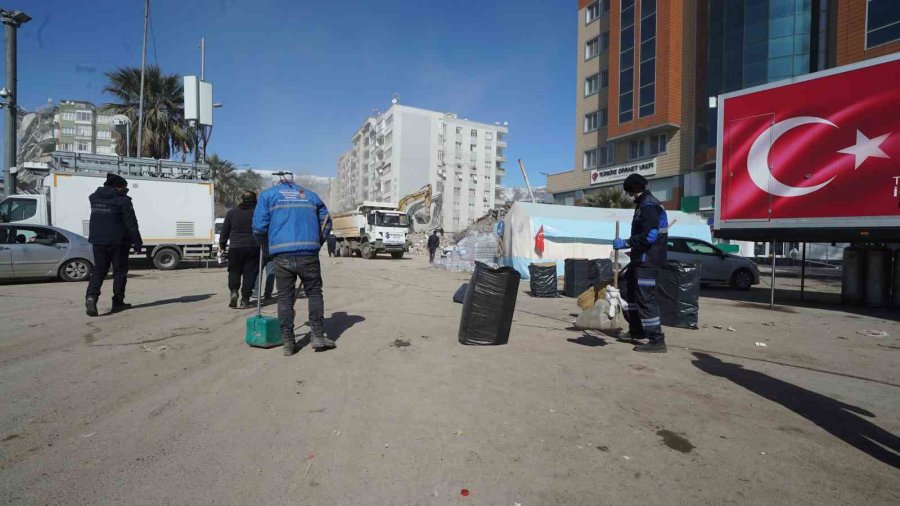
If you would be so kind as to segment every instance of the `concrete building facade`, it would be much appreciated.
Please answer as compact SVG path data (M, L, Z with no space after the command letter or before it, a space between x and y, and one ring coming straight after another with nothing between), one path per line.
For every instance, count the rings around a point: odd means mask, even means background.
M113 129L111 125L111 114L102 112L90 102L76 101L61 101L59 107L57 123L58 127L57 150L106 155L116 155L116 141L113 137Z
M441 210L441 223L445 231L454 232L461 230L494 208L496 188L501 183L505 170L504 166L508 127L503 125L480 123L456 115L395 104L386 111L367 118L352 137L352 148L340 156L337 166L337 211L349 211L364 201L394 202L430 183L436 208Z
M714 202L717 118L715 97L721 94L900 51L900 0L685 0L676 2L655 0L578 0L577 96L574 169L548 176L548 187L557 204L578 204L591 193L610 186L619 186L628 173L643 173L650 181L651 189L667 208L712 213Z

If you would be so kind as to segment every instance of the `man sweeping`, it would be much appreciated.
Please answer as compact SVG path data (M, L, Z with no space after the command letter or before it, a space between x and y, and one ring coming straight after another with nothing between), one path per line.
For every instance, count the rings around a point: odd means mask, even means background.
M295 282L299 276L308 297L309 322L311 330L310 343L316 351L336 348L335 342L327 338L324 331L324 307L319 252L332 228L332 220L326 207L317 194L294 183L292 173L276 173L278 180L275 186L263 192L259 197L253 218L253 230L260 244L267 245L267 256L271 257L274 264L278 302L277 309L283 341L285 356L293 355L296 350L294 327Z
M630 259L626 280L627 286L626 300L627 304L624 308L624 314L629 323L629 333L632 340L648 339L649 343L636 345L633 350L641 352L663 353L667 351L664 335L661 328L659 309L655 294L657 277L661 268L667 262L667 243L668 221L666 212L661 204L648 189L648 180L639 174L632 174L624 180L624 191L635 201L635 210L630 239L615 238L613 245L616 250L631 248Z

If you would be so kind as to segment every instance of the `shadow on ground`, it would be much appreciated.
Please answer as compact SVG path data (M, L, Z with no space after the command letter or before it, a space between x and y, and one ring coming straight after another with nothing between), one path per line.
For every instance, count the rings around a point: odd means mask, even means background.
M753 370L745 369L742 365L726 362L705 353L694 352L693 365L706 373L724 378L762 397L779 404L805 418L829 433L880 461L893 467L900 469L900 438L874 424L865 418L875 418L874 414L856 406L846 404L824 395L797 386Z
M801 300L799 289L780 289L776 288L775 299L776 310L783 312L792 312L791 307L798 307L842 312L893 321L900 321L900 312L888 308L880 309L841 305L839 293L806 292L804 300ZM742 302L749 307L768 308L770 300L770 292L769 288L757 287L746 291L732 289L725 287L709 286L701 288L701 296L715 299Z
M337 341L342 335L344 333L356 324L365 321L364 317L357 315L352 315L342 311L332 313L331 317L325 319L324 324L326 335L332 340Z
M134 305L131 309L138 309L172 304L197 302L209 299L215 294L210 293L208 294L201 294L184 296L170 299L165 299L157 301Z

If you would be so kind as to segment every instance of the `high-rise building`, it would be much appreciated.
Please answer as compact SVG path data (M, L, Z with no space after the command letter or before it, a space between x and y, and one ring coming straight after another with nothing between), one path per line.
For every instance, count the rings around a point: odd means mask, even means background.
M651 190L669 208L712 213L714 202L718 95L900 51L900 0L579 0L575 169L548 176L548 186L557 204L577 204L586 196L605 187L618 186L629 173L643 173L650 181Z
M669 207L676 207L681 197L681 173L691 164L696 73L693 54L696 37L696 0L672 1L642 0L579 0L577 68L576 148L574 170L548 176L548 186L556 203L577 204L587 195L604 187L619 185L630 173L641 173L651 180L651 190Z
M337 166L337 211L349 211L364 201L395 202L427 184L431 185L434 200L441 211L440 223L447 232L459 231L494 208L496 189L505 173L504 166L508 129L506 125L479 123L456 115L395 104L386 111L368 117L352 137L352 148L340 156Z
M112 137L111 114L101 112L91 102L75 101L63 101L59 103L57 150L85 153L109 155L116 155L116 142Z

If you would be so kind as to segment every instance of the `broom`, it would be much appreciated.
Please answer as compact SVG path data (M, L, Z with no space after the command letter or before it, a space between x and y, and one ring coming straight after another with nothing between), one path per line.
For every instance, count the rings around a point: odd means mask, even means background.
M594 285L579 295L576 302L579 308L583 310L586 310L594 306L598 300L604 297L603 290L604 292L605 287L599 287ZM614 250L614 277L613 286L618 287L618 250ZM619 223L617 220L615 227L615 237L619 238Z

